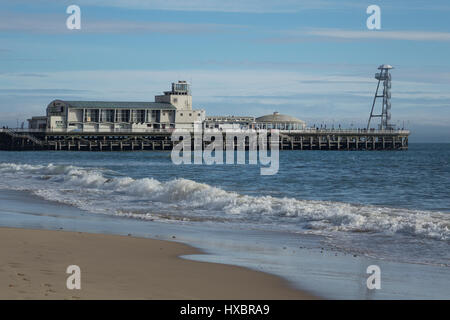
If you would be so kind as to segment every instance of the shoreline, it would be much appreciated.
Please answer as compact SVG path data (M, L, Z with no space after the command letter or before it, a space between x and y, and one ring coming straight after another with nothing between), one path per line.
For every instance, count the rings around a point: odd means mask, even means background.
M185 223L181 224L133 219L89 212L76 207L44 199L29 191L9 190L0 190L0 228L11 229L67 231L74 233L126 236L130 234L134 237L167 241L171 243L186 245L190 250L194 247L195 253L188 254L181 252L177 259L230 266L236 266L277 277L287 286L308 294L314 298L329 299L433 299L449 295L448 288L444 284L448 274L448 268L429 265L420 265L390 261L338 251L326 246L322 239L312 235L304 236L273 232L245 229L239 230ZM366 288L366 267L373 264L379 265L383 272L383 290L371 291ZM11 247L18 245L14 243Z
M81 232L38 230L0 227L0 255L2 263L0 270L0 299L207 299L317 299L313 295L293 288L287 281L276 276L242 267L208 262L201 262L181 258L180 256L205 253L188 245L176 242L128 236L97 234ZM81 290L67 290L66 281L69 276L66 272L68 265L78 265L81 270Z

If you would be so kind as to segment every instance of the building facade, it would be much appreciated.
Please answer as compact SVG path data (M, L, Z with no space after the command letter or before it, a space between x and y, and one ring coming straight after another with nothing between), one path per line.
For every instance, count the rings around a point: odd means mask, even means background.
M273 112L275 113L255 118L256 117L240 116L207 116L202 126L206 129L231 130L246 130L250 129L263 130L277 129L283 131L302 130L306 128L306 122L291 116L279 114L278 112Z
M186 81L180 81L173 83L170 91L166 91L161 95L157 95L154 102L94 101L80 101L54 100L48 104L45 116L33 117L29 121L29 129L43 131L43 130L52 131L109 132L144 132L179 129L192 131L195 125L199 125L203 128L223 131L228 130L268 129L289 130L301 130L306 127L306 123L296 118L276 112L257 118L249 116L212 116L206 117L205 110L193 110L192 105L192 98L190 86Z
M230 130L246 130L252 128L252 125L255 121L255 117L243 116L207 116L203 124L203 128L206 129Z
M30 129L42 129L54 131L71 131L104 132L124 131L141 132L163 129L192 129L195 122L203 122L205 118L205 110L192 110L192 98L189 84L185 81L172 82L172 91L167 91L162 95L155 96L155 102L91 101L77 101L53 100L47 107L45 117L33 117L28 120Z

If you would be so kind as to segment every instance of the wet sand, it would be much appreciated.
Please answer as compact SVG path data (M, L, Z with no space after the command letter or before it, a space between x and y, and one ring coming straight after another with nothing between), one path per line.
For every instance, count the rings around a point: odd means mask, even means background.
M292 288L287 282L275 276L239 267L212 263L192 261L180 258L181 255L200 254L198 250L180 243L127 236L109 235L74 232L0 228L0 299L314 299L312 295ZM81 290L68 290L65 284L70 275L65 272L69 265L78 265L81 270Z

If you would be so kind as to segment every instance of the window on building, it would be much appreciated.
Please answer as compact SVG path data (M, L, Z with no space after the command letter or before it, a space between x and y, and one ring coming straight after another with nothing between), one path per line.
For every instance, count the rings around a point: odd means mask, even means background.
M99 122L99 110L97 109L87 109L85 110L85 114L84 121L87 122Z
M145 110L132 110L132 122L137 123L144 123L145 121Z
M114 110L110 109L102 109L101 112L101 122L114 122Z
M130 118L130 110L117 110L116 115L116 122L129 122Z
M61 115L63 113L64 109L65 108L57 106L53 106L48 108L48 114L51 115Z

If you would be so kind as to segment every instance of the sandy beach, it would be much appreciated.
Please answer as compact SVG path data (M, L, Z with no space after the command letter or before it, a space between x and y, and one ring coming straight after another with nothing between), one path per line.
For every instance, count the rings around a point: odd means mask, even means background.
M199 254L198 250L180 243L127 236L92 234L76 232L0 228L0 299L313 299L311 295L291 288L288 283L275 276L239 267L219 264L189 261L179 257L180 255ZM78 265L81 270L81 290L70 290L66 288L66 280L70 275L65 273L68 265Z

